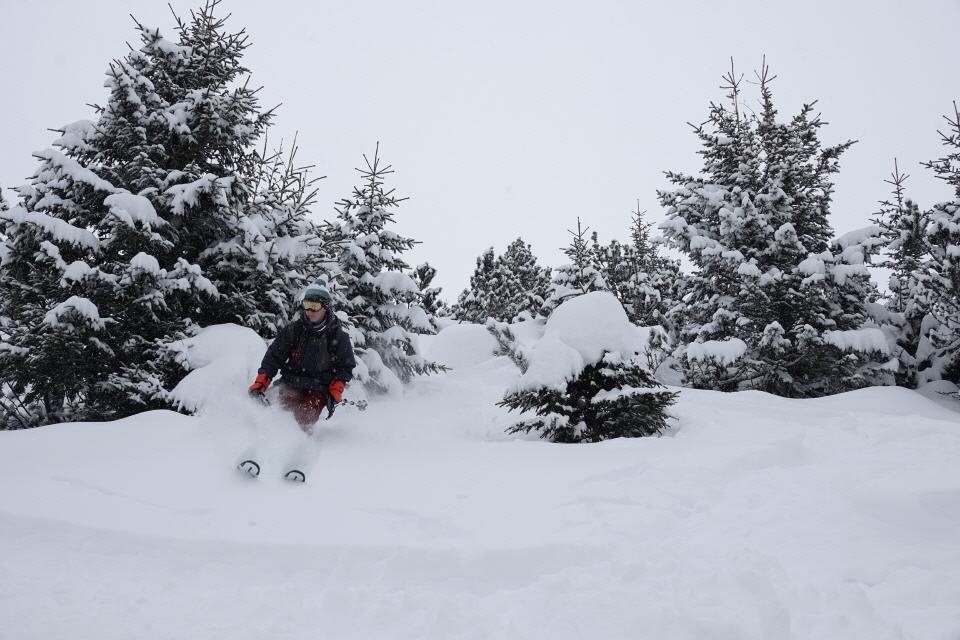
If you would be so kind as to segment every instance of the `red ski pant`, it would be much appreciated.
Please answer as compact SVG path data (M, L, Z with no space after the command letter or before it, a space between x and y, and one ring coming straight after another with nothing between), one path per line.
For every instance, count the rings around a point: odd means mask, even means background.
M302 429L306 430L317 422L326 404L326 395L323 391L317 390L306 391L280 384L279 389L279 396L281 407L286 410L293 412L296 420Z

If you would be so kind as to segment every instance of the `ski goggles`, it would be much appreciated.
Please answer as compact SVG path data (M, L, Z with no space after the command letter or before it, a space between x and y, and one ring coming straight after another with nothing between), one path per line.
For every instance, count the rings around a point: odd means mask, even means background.
M319 301L315 301L305 300L303 303L303 309L310 311L318 311L325 308L325 304Z

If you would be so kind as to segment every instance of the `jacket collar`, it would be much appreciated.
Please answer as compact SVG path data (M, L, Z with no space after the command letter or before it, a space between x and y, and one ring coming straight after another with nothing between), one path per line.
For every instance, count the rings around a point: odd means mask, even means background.
M339 322L338 318L329 308L323 321L317 324L312 324L303 311L300 312L300 320L308 331L314 333L319 334L338 326Z

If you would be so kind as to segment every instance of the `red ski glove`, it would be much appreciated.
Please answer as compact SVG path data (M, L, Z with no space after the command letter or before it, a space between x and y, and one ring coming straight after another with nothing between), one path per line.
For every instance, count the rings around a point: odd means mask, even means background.
M248 392L252 395L258 394L261 395L265 393L271 383L271 379L264 374L260 373L253 384L249 387Z
M330 395L334 401L338 403L342 401L342 395L345 388L345 383L339 380L335 380L330 383L329 388Z

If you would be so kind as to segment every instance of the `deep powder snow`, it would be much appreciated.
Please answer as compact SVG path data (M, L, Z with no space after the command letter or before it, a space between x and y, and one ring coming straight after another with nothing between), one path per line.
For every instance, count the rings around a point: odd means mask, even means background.
M423 342L426 354L457 367L448 374L420 379L399 396L374 401L365 413L345 406L306 444L288 416L253 406L244 396L265 345L245 328L211 327L185 347L198 368L180 389L182 401L201 410L196 418L156 411L113 423L57 425L0 436L0 637L130 639L485 638L870 639L955 640L960 634L960 413L912 390L875 388L817 400L788 400L764 394L682 390L671 429L664 437L611 441L590 445L557 445L503 433L516 417L493 405L521 375L506 358L490 358L491 338L481 328L453 327ZM278 478L290 448L317 447L308 484L295 486ZM240 477L233 468L239 454L259 438L264 440L264 473L258 481Z

